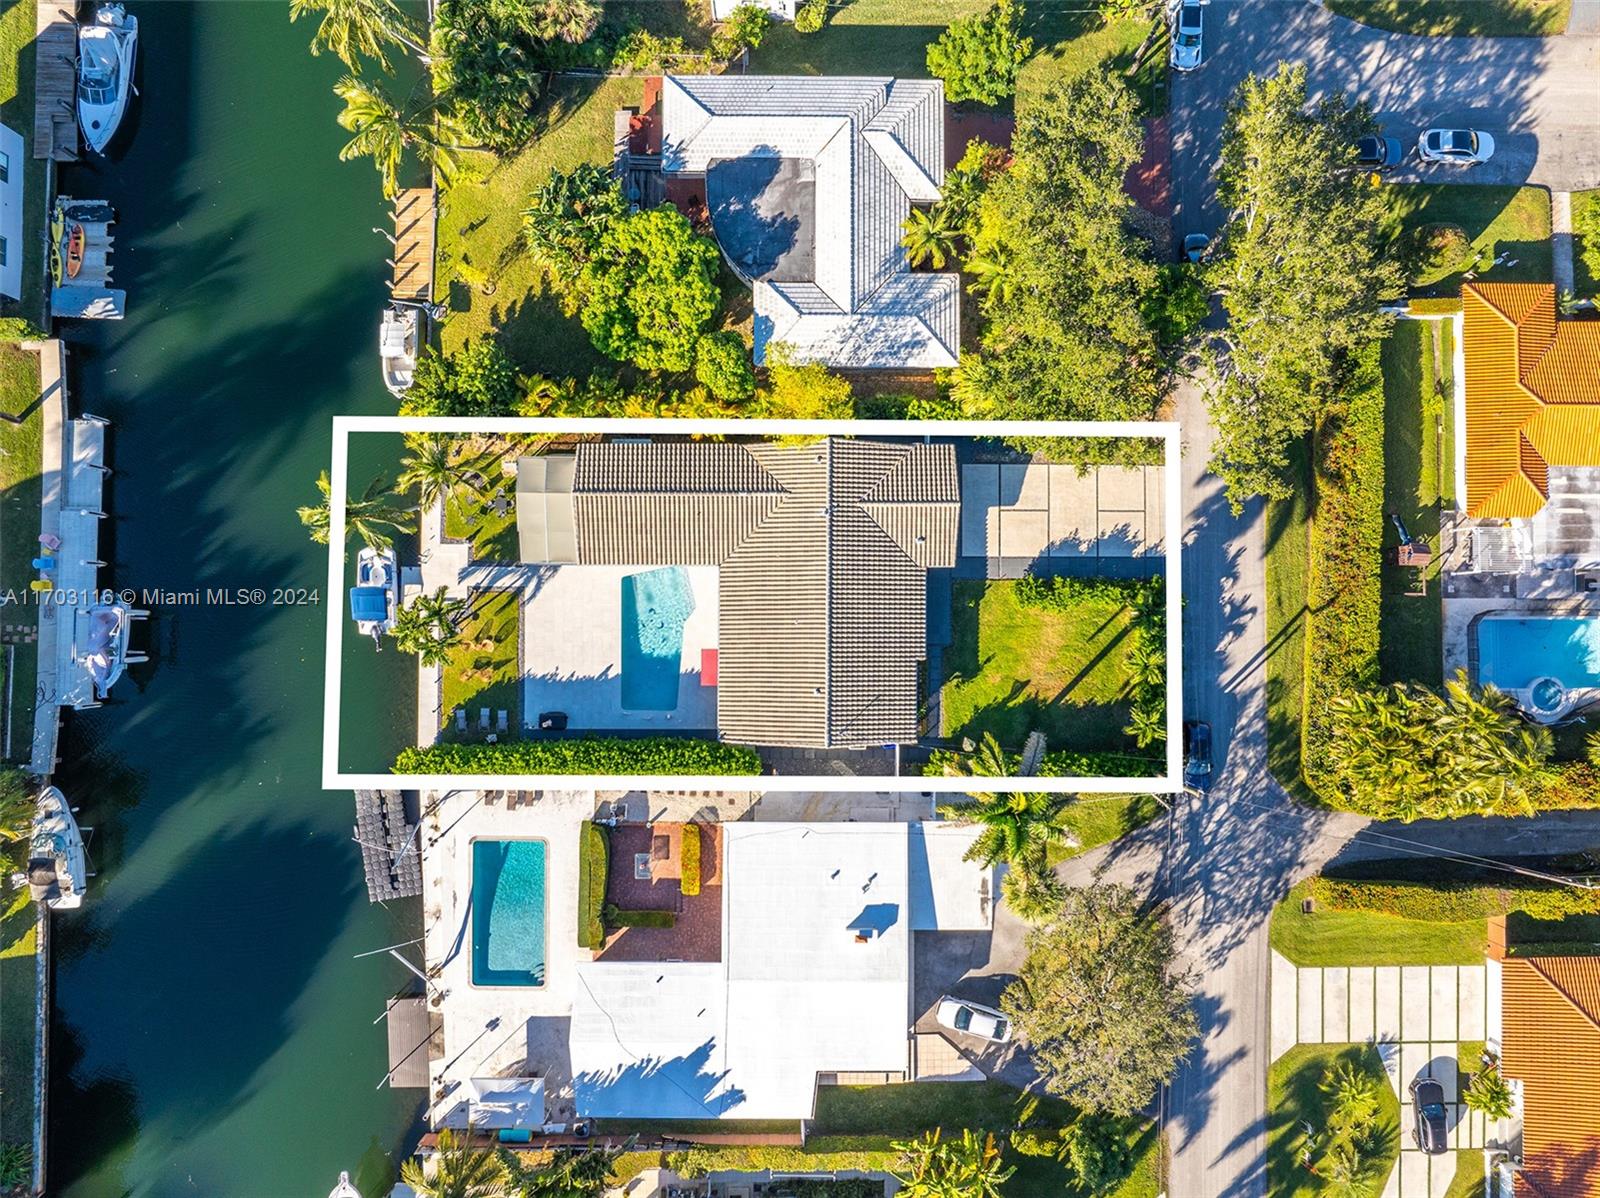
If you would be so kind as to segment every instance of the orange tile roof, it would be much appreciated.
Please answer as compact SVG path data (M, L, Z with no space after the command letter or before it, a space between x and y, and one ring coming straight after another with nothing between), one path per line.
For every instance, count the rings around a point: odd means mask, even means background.
M1464 399L1466 414L1466 508L1470 517L1509 518L1533 516L1548 496L1548 466L1600 466L1600 323L1557 319L1554 285L1476 283L1463 286Z
M1522 1081L1524 1178L1528 1184L1517 1190L1546 1198L1597 1198L1600 1194L1600 1109L1594 1100L1594 1082L1600 1068L1600 958L1590 957L1507 958L1502 965L1503 1038L1501 1064L1505 1076Z

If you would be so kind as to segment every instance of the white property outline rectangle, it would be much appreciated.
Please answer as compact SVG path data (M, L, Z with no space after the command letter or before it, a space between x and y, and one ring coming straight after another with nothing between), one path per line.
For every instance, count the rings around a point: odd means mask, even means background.
M1182 527L1179 426L1175 422L807 420L628 418L375 417L334 416L330 487L329 599L343 594L349 437L356 433L581 433L761 436L1075 437L1160 439L1164 448L1164 568L1167 628L1167 722L1165 775L1153 778L1004 778L775 775L623 775L619 774L489 775L346 773L339 768L343 604L327 603L322 783L326 789L517 790L554 789L846 792L910 791L948 793L999 791L1169 794L1182 790L1181 608L1182 604L1181 561Z

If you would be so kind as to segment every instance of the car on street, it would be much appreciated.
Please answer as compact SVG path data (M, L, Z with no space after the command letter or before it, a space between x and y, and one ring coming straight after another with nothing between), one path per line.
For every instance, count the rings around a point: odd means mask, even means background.
M995 1043L1006 1043L1011 1037L1011 1027L1008 1019L1000 1012L980 1004L946 995L940 999L936 1012L937 1022L943 1027Z
M1172 12L1171 50L1170 61L1173 68L1179 71L1189 71L1200 67L1203 57L1203 5L1197 0L1182 0Z
M1495 145L1493 137L1485 132L1466 129L1433 128L1422 132L1417 144L1419 156L1425 161L1470 165L1488 161L1494 153Z
M1357 163L1360 168L1371 170L1386 170L1398 165L1404 158L1404 148L1398 138L1374 135L1360 138L1357 144Z
M1182 253L1185 260L1191 263L1197 263L1201 262L1211 242L1210 236L1202 232L1196 232L1185 235L1182 242Z
M1413 1110L1413 1135L1418 1148L1425 1154L1435 1155L1447 1152L1448 1146L1446 1112L1443 1087L1437 1080L1420 1077L1413 1080L1409 1088Z
M1186 721L1183 726L1185 745L1184 770L1184 787L1205 792L1209 788L1212 770L1211 751L1211 731L1208 723L1196 721Z

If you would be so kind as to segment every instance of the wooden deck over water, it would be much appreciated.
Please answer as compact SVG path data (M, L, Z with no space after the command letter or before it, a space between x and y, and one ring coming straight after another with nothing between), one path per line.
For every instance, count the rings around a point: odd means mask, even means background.
M79 140L75 104L76 80L77 30L71 5L58 0L37 0L35 106L32 157L66 162L77 161Z
M397 300L425 303L431 302L433 290L436 224L437 216L432 188L415 188L400 191L393 203L394 238L392 297Z

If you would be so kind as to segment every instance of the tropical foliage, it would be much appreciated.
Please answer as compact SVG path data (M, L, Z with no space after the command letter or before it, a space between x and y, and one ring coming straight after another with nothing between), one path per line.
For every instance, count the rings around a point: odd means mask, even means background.
M1043 861L1049 848L1064 841L1068 835L1058 820L1068 801L1065 795L1049 793L992 792L973 797L972 802L940 805L939 812L943 818L963 823L982 825L982 830L966 853L966 858L991 867L1004 864L1022 868ZM997 749L992 735L985 735L986 748Z
M529 1163L512 1152L501 1152L509 1179L508 1194L518 1198L599 1198L607 1192L614 1167L626 1148L609 1149L597 1146L575 1151L559 1151L551 1158Z
M1514 1109L1515 1099L1511 1087L1501 1074L1497 1062L1473 1073L1470 1081L1463 1093L1463 1100L1469 1108L1482 1114L1488 1119L1497 1120L1509 1117Z
M745 399L754 394L757 385L749 352L740 336L732 331L707 333L701 338L696 350L695 367L695 378L716 397L726 399Z
M396 481L396 490L402 492L416 491L420 508L429 509L438 503L458 503L458 491L469 488L468 479L472 473L459 453L453 439L445 435L412 433L405 436L406 453L401 460L401 470Z
M449 658L450 650L460 643L463 634L459 624L460 617L466 605L464 599L449 597L446 588L441 586L433 595L421 594L397 611L393 629L390 634L400 651L417 654L423 666L434 667L443 665Z
M496 341L485 337L466 344L450 355L427 349L419 357L413 380L400 405L400 414L406 416L473 416L508 415L516 413L525 393L514 366Z
M850 418L853 414L853 394L849 381L818 362L795 362L790 346L775 341L768 344L766 355L767 385L758 395L755 414L763 418L819 420Z
M311 53L318 56L324 49L333 52L351 71L359 71L363 58L372 60L386 71L392 69L387 51L396 45L419 53L422 49L419 32L413 20L392 0L290 0L290 20L297 21L303 16L321 16L311 43Z
M1131 1173L1133 1162L1132 1154L1122 1129L1117 1122L1101 1114L1083 1114L1061 1132L1059 1155L1070 1171L1079 1189L1090 1196L1109 1192Z
M1016 981L1002 994L1001 1005L1025 1043L1047 1089L1092 1112L1126 1116L1143 1109L1160 1085L1172 1079L1199 1031L1190 1000L1192 979L1177 968L1171 933L1156 915L1142 909L1135 892L1117 884L1068 889L1056 919L1029 932L1026 957Z
M934 270L943 270L950 259L954 257L958 231L952 210L941 202L929 208L914 207L902 225L902 245L912 266L930 265Z
M1032 39L1021 36L1022 3L1018 0L1000 0L981 14L953 21L927 50L926 61L929 74L944 81L946 99L952 102L971 101L988 105L998 105L1015 93L1017 70L1033 49Z
M413 531L416 523L413 514L394 502L395 497L384 478L379 475L370 482L359 498L347 499L345 507L345 538L355 536L368 548L383 549L392 546L395 534ZM329 544L331 535L331 484L327 470L319 474L316 485L321 496L319 503L298 508L296 514L316 544Z
M970 1129L963 1130L960 1140L945 1140L937 1128L913 1140L896 1142L892 1146L901 1156L893 1175L901 1184L900 1194L908 1198L1000 1198L1002 1186L1016 1170L1003 1164L1001 1150L992 1133L979 1134Z
M1218 178L1219 196L1230 215L1214 252L1209 282L1221 291L1229 319L1209 401L1218 439L1212 466L1225 481L1235 508L1251 495L1287 497L1293 484L1286 476L1288 445L1307 434L1338 401L1346 356L1381 340L1393 321L1379 305L1403 289L1398 267L1385 259L1384 200L1380 191L1359 181L1353 159L1355 141L1373 128L1369 112L1337 95L1310 102L1304 66L1294 66L1267 78L1252 75L1240 86L1227 115Z
M628 213L628 205L615 176L606 167L584 162L566 174L553 168L531 198L523 214L523 240L533 255L560 283L571 286L612 225Z
M403 104L397 103L381 86L348 74L335 83L334 91L346 104L337 119L341 127L354 134L340 151L341 162L363 157L371 158L381 177L385 196L392 197L398 192L400 165L408 149L434 168L446 183L454 175L463 134L454 114L431 98L409 99Z
M401 1164L401 1179L420 1198L507 1198L509 1177L505 1163L494 1148L474 1146L469 1140L447 1128L438 1132L437 1151L429 1158L412 1157Z
M24 857L36 808L36 801L26 775L20 769L0 767L0 887L6 885L10 876L25 865Z
M716 281L720 258L713 242L695 233L687 220L673 207L659 207L634 213L609 225L581 273L579 287L582 297L580 320L598 350L617 360L630 360L643 368L685 373L693 367L698 343L720 311L720 296Z
M1422 686L1400 684L1385 688L1348 690L1329 699L1330 735L1327 793L1343 807L1379 818L1443 818L1492 812L1532 812L1531 796L1537 788L1552 747L1550 733L1521 720L1511 699L1491 687L1472 687L1463 672L1445 684L1443 695Z
M633 738L586 737L555 740L524 740L494 743L444 743L401 750L394 768L397 773L428 774L617 774L754 775L761 773L761 759L754 749L710 740L665 736Z
M1045 862L1031 862L1026 865L1007 870L1001 881L1002 899L1013 914L1026 923L1037 924L1049 922L1060 910L1065 894L1065 886Z

